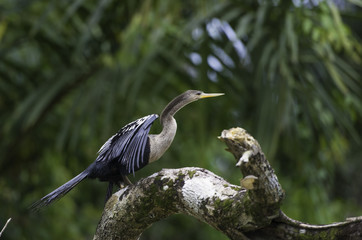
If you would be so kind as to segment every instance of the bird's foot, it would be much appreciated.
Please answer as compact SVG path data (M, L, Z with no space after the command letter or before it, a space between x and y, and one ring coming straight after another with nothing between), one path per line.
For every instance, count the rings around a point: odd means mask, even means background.
M129 185L133 185L131 181L129 180L127 176L122 175L122 180L124 181L120 182L119 183L120 188L121 188L125 187Z

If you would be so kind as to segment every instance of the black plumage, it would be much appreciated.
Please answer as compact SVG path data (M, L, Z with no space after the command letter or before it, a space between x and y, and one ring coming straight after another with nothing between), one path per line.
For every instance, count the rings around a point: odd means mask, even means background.
M126 125L110 138L106 142L100 149L98 152L98 156L95 161L84 171L69 181L42 198L31 206L32 210L36 211L41 208L50 204L65 195L79 183L86 178L97 178L101 181L109 181L109 186L107 191L106 200L111 196L113 184L119 184L124 181L126 175L133 173L147 165L150 152L149 140L148 136L152 123L158 118L158 114L152 114L136 120Z
M101 181L109 181L108 175L113 173L125 175L131 174L145 166L148 162L149 154L149 143L148 136L152 123L158 118L158 114L152 114L139 119L126 125L118 132L114 135L102 146L98 152L98 156L95 162L95 166L90 174L90 178L100 178ZM108 169L104 165L111 166L115 168L118 168L117 171L110 170L110 172L104 172Z

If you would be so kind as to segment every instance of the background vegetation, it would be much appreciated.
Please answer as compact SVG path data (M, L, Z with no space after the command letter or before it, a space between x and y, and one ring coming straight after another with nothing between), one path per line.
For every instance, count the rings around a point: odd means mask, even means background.
M188 106L176 115L179 125L177 136L171 148L161 160L138 172L133 182L165 167L170 168L193 166L207 168L236 185L241 177L230 154L224 152L224 145L215 138L224 129L241 125L257 138L275 170L286 192L283 209L290 217L307 222L321 224L344 220L348 216L362 215L361 140L362 125L361 36L362 3L358 0L342 1L216 0L192 1L110 0L88 1L81 0L49 1L1 0L0 8L0 227L9 217L13 219L3 235L3 239L91 239L101 215L107 184L94 181L85 181L59 202L36 215L29 215L27 207L32 203L85 169L95 158L99 147L122 126L139 117L152 113L159 113L172 98L188 89L201 89L207 92L225 92L225 97L200 101ZM227 239L210 227L190 217L175 216L154 225L143 235L142 239ZM156 132L161 128L157 122L152 131Z

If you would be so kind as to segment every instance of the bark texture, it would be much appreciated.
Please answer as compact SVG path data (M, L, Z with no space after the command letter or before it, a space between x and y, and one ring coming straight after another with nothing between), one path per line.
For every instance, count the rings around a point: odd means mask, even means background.
M362 219L358 218L348 220L344 222L321 226L305 224L289 218L279 210L284 197L284 193L272 168L263 153L258 142L243 129L239 128L234 128L229 130L224 130L219 138L228 146L228 149L235 157L244 177L241 181L241 186L232 185L220 177L205 169L197 168L165 169L122 189L113 195L107 203L93 239L138 239L144 230L154 223L173 214L181 213L190 215L212 226L226 235L231 239L362 239Z

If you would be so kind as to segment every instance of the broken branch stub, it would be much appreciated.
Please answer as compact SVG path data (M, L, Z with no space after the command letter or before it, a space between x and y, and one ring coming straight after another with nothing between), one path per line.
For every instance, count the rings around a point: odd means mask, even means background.
M267 215L269 220L278 217L281 203L284 197L284 192L278 181L278 179L262 151L258 142L242 128L232 128L228 130L224 130L219 138L221 140L228 146L228 150L233 154L237 161L237 165L245 178L253 178L252 187L247 191L253 204L253 210L256 211L261 218L265 218Z

